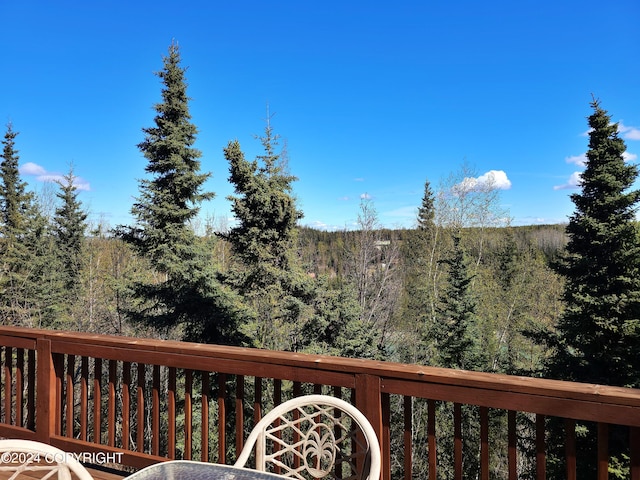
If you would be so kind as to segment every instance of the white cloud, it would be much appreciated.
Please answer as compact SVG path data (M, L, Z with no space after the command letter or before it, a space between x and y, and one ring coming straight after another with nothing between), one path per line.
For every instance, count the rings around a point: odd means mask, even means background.
M581 178L581 172L574 172L565 184L552 187L555 190L572 189L576 189L580 187L582 181Z
M44 175L47 171L42 167L32 162L28 162L24 164L19 168L20 173L26 175Z
M354 178L354 181L359 182L364 182L364 178L360 177L356 178Z
M624 160L627 162L634 161L638 158L637 154L633 154L625 151L622 155Z
M65 183L65 176L61 174L48 172L41 166L31 162L27 162L19 168L20 174L34 176L37 181L47 183L52 183L56 182ZM90 183L80 177L74 177L74 184L77 190L86 191L90 191Z
M586 165L587 159L586 154L580 154L582 155L574 156L570 156L565 159L567 163L569 163L577 165L582 167Z
M476 178L470 177L465 178L453 188L453 192L462 193L485 189L492 189L507 190L511 188L511 182L504 171L500 170L492 170Z
M367 193L363 193L360 195L360 199L370 199L373 197L369 194Z
M624 139L629 140L640 140L640 128L624 125L621 120L618 124L618 130Z

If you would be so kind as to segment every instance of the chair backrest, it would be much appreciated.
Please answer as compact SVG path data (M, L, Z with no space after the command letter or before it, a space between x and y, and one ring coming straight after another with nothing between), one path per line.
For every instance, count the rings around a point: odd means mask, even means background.
M373 428L364 415L352 405L344 401L333 397L321 395L310 395L294 398L276 407L261 419L249 436L235 466L245 467L255 447L255 468L262 471L271 470L284 476L303 480L312 479L379 480L381 464L381 454L378 440Z
M8 477L12 479L20 478L23 473L24 478L53 478L55 474L59 480L72 480L71 472L73 472L79 480L94 480L88 471L70 454L50 445L34 441L14 439L0 440L0 472L14 473Z

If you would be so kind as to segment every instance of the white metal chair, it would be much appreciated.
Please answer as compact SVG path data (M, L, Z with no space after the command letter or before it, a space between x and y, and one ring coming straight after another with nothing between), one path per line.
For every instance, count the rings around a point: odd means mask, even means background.
M321 395L309 395L292 399L276 407L261 419L251 432L241 453L234 466L245 467L255 447L255 470L266 471L269 464L271 471L276 471L281 475L302 480L313 479L379 480L381 465L381 453L378 439L372 426L363 414L351 404L333 397Z
M0 441L0 472L14 473L7 478L13 480L22 477L31 479L36 478L45 479L72 480L71 472L80 480L94 480L89 472L70 454L50 445L30 440L7 439Z

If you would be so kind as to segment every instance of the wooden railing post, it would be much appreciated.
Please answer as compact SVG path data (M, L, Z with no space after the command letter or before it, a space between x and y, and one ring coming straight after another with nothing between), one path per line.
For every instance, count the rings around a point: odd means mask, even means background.
M367 374L355 374L356 407L368 418L376 433L381 446L383 439L383 425L381 387L381 380L379 376ZM387 480L391 474L384 458L382 458L382 462L381 475L382 479Z
M36 436L39 441L49 444L52 436L55 432L57 411L56 400L56 394L53 392L56 387L56 377L50 339L38 338L36 341L37 363L36 404L36 422L35 424Z

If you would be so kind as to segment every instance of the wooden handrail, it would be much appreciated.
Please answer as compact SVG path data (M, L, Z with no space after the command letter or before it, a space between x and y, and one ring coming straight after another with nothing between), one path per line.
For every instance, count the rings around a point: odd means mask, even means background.
M640 474L638 459L640 416L640 390L624 388L376 361L193 343L0 326L0 347L5 347L5 356L24 351L37 353L37 379L22 375L21 366L17 377L36 393L36 421L33 425L33 412L13 415L5 410L0 435L34 438L65 448L103 448L107 451L123 451L125 461L136 467L157 461L165 455L176 457L175 445L161 445L160 423L168 421L168 437L173 442L181 433L176 428L176 370L188 373L185 420L191 423L192 409L198 408L209 416L209 401L218 402L217 414L237 419L235 429L225 429L225 422L218 422L218 457L224 457L229 448L242 445L242 432L252 415L244 415L243 408L259 412L263 401L262 378L273 382L273 399L279 398L280 381L294 381L294 393L303 384L315 385L315 392L326 386L332 392L351 390L356 405L370 420L380 439L385 456L390 457L390 396L404 397L403 408L411 409L411 398L429 400L429 421L433 421L433 408L437 401L480 407L482 427L481 450L483 479L488 475L489 449L487 416L490 408L538 415L538 428L544 429L544 417L559 417L575 421L596 421L603 436L607 424L631 426L631 462L636 476ZM225 382L232 378L256 378L255 399L245 398L244 386L226 390ZM188 451L180 453L185 459L192 455L190 446L196 431L207 441L200 448L209 448L208 429L191 428L184 424L184 436ZM116 396L126 394L126 417L122 423L122 431L116 431ZM196 385L206 389L203 400L192 399L191 384L199 371L208 375ZM428 435L430 472L435 472L435 431L430 423ZM168 389L168 420L161 420L159 411L163 389ZM508 458L515 463L515 426L510 426ZM409 441L410 418L404 418L404 443ZM95 375L87 379L88 359L93 359ZM201 451L197 458L216 458L216 452ZM92 391L93 410L88 405L87 387ZM14 367L28 364L21 354ZM80 371L75 398L74 372ZM236 395L234 404L223 403L229 395ZM154 406L149 419L140 413ZM6 372L2 381L18 381ZM209 383L209 374L216 374L219 381ZM152 438L146 443L145 421ZM130 385L133 373L137 379L138 387ZM149 382L149 398L145 397L145 382ZM384 478L389 478L390 466L386 464ZM509 414L509 425L515 423L515 415ZM235 435L235 442L227 443L228 435ZM94 430L93 437L85 435L88 428ZM74 435L74 425L78 425L80 435ZM509 476L515 475L515 467L510 466ZM85 417L93 412L93 424ZM28 390L25 398L32 398L33 391ZM160 367L168 370L162 379ZM210 389L217 389L218 395L210 395ZM404 459L405 467L411 464L410 459ZM13 391L5 385L2 392Z

